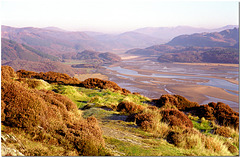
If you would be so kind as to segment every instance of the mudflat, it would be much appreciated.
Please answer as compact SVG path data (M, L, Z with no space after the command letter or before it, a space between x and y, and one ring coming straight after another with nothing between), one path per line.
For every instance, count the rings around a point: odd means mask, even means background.
M238 86L238 64L228 64L206 63L161 63L152 61L145 58L142 59L133 57L134 58L128 57L130 58L122 61L122 62L114 64L105 68L107 69L101 72L108 76L109 80L116 82L120 86L129 90L132 92L137 92L151 98L159 98L163 94L178 94L183 96L192 101L198 102L200 104L206 104L209 102L222 102L227 104L231 107L236 111L238 111L238 93L239 95Z

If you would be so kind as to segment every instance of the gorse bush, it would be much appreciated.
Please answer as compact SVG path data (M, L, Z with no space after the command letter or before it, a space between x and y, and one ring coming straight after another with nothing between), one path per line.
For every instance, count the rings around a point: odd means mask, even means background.
M107 153L104 148L104 141L102 137L102 132L95 117L90 117L87 119L83 119L77 109L77 107L68 97L52 92L54 91L32 89L28 88L18 81L2 79L1 87L2 89L1 95L2 103L1 114L2 112L2 124L10 128L10 130L14 130L18 131L22 130L28 134L28 139L31 141L39 141L48 145L48 147L38 152L37 155L51 155L51 145L60 146L66 150L62 155L66 155L70 152L78 152L74 155L106 155ZM36 151L31 151L29 147L29 151L25 150L25 155L35 155ZM6 69L1 72L6 72Z

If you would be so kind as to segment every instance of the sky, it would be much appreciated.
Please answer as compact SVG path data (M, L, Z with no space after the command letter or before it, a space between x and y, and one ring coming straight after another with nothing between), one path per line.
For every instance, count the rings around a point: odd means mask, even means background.
M66 30L79 31L85 31L114 32L122 32L144 27L173 27L182 25L187 26L210 28L216 28L228 25L238 25L239 14L238 10L239 6L239 1L179 1L145 0L1 0L1 24L16 27L58 27Z

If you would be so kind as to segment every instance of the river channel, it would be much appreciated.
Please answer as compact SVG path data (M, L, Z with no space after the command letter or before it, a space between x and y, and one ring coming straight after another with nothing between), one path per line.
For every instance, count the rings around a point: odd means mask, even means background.
M192 65L164 63L159 63L148 60L141 61L135 60L129 61L124 61L120 64L117 64L105 67L108 72L107 74L110 80L116 82L120 86L129 90L132 92L137 92L143 95L147 96L151 98L159 98L163 94L178 94L184 96L190 100L198 102L200 104L206 104L209 102L222 102L227 104L233 108L238 111L239 102L238 99L239 90L238 87L238 67L229 65L196 65Z

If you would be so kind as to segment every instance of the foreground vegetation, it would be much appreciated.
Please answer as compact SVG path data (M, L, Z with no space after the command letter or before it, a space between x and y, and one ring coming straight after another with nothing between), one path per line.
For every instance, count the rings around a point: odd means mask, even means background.
M88 79L82 82L63 74L55 73L36 73L25 71L18 71L16 74L11 67L6 66L2 68L2 134L5 138L3 144L10 148L18 150L25 155L54 155L58 156L65 155L99 155L144 156L227 156L238 155L239 147L238 119L239 114L231 110L230 107L222 103L211 103L201 106L197 103L188 101L187 99L178 95L163 95L158 99L152 100L137 93L133 93L119 87L114 82L95 79ZM4 155L14 155L10 153Z

